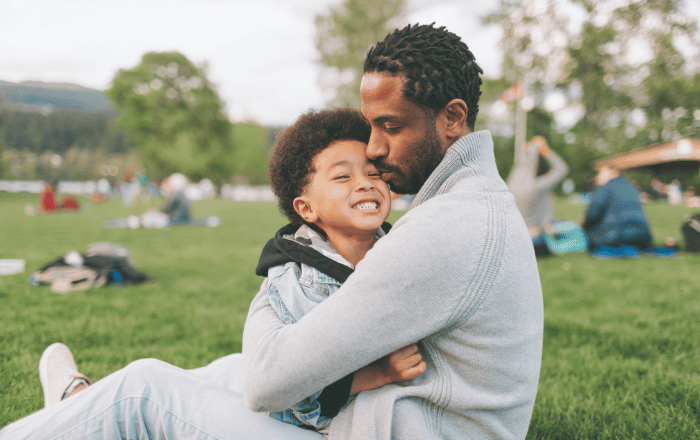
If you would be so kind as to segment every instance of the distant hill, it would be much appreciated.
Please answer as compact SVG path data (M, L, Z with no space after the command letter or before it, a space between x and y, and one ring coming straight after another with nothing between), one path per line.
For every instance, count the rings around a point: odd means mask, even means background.
M19 110L40 112L45 114L57 109L66 109L102 112L115 110L103 91L84 87L73 84L49 83L34 81L29 81L18 83L9 82L0 80L0 94L2 98L0 104L4 107Z

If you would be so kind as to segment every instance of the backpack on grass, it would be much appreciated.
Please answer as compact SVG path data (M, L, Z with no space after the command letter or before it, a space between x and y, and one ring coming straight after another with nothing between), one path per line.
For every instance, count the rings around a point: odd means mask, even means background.
M697 214L687 216L681 227L681 230L683 234L685 245L685 250L689 252L700 252L700 213L695 213Z
M132 258L127 248L120 244L108 243L97 243L90 246L84 254L71 251L54 261L46 265L31 275L29 281L32 285L51 285L51 290L55 293L65 293L71 290L80 290L110 284L137 284L150 280L148 276L134 267Z

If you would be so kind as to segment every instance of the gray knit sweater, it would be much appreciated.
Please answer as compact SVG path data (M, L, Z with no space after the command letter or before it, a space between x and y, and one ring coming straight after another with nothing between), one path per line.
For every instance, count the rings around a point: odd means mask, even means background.
M425 373L414 380L364 392L336 416L330 426L329 439L519 439L526 435L535 399L541 363L543 312L541 288L532 242L511 194L497 172L490 133L482 131L467 135L453 144L414 200L410 209L361 261L343 287L295 324L283 325L271 307L263 290L252 302L243 337L243 355L245 364L244 395L248 407L255 411L282 410L361 367L401 347L417 341L428 367Z

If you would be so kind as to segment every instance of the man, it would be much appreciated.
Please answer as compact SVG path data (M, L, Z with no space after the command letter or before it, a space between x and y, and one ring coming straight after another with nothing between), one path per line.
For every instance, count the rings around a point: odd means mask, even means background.
M652 243L652 235L647 217L642 204L639 190L612 166L602 166L597 175L595 181L598 187L592 195L582 225L588 237L590 251L595 252L604 247L610 247L633 246L641 250L648 248Z
M568 168L564 160L552 151L542 136L535 136L532 140L524 145L523 152L516 157L515 163L507 179L507 184L525 221L533 241L536 255L547 255L551 253L547 247L545 237L558 235L553 225L555 218L554 208L551 199L551 191L567 174ZM549 163L549 170L545 173L538 173L540 154Z
M320 435L242 409L237 373L244 373L243 394L247 406L255 411L280 411L402 347L418 342L427 371L415 379L360 393L329 425L329 439L525 438L537 391L542 349L543 312L541 288L531 239L511 194L497 172L490 133L474 131L482 73L466 45L455 34L432 26L408 26L387 36L368 53L361 90L362 111L372 128L367 153L396 193L417 193L410 209L366 255L340 289L294 324L285 326L270 304L266 291L260 291L252 302L243 337L243 369L238 355L224 357L195 374L154 360L140 360L41 412L13 424L7 434L24 433L28 439L42 429L75 433L75 421L65 422L73 398L84 429L102 426L107 437L166 432L173 437L204 438L324 438ZM101 393L109 396L86 409L86 402ZM60 417L59 430L53 422Z
M341 288L293 326L283 326L261 292L253 301L244 333L243 347L246 375L244 390L247 406L256 411L277 411L399 348L417 341L428 367L419 378L360 394L332 420L328 436L334 439L525 438L537 390L541 358L543 318L541 289L531 238L512 197L497 171L489 132L473 132L478 106L481 71L467 47L453 33L431 26L410 26L396 31L372 48L366 58L361 88L362 112L372 127L367 153L395 193L417 193L409 210L367 254Z

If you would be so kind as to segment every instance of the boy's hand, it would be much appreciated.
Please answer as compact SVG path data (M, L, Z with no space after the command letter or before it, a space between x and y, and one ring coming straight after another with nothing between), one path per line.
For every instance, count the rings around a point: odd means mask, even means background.
M412 379L418 376L424 372L426 367L418 348L417 344L412 344L396 351L383 358L378 361L382 372L388 379L388 383L403 381Z
M417 344L411 344L396 351L355 372L350 395L353 396L360 392L378 388L389 383L398 382L412 379L418 376L424 372L426 368L426 364L423 360L418 348Z

